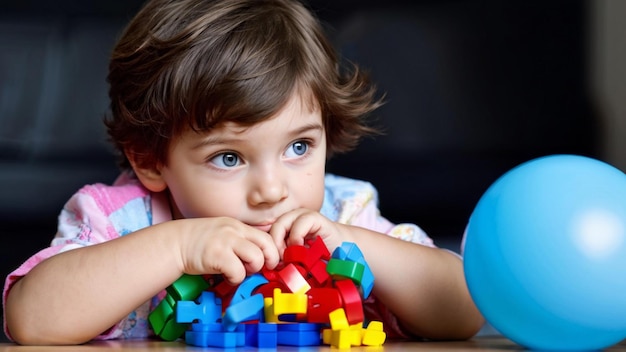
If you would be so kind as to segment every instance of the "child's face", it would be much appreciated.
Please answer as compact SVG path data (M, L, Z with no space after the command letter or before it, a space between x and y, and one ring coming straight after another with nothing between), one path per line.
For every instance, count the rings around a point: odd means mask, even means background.
M275 116L251 127L246 128L233 123L226 123L206 133L187 132L169 148L168 165L160 170L173 199L174 216L179 218L229 216L267 232L276 218L288 211L299 208L320 210L324 195L324 181L326 154L326 137L319 108L311 112L308 106L298 95L294 95L283 109Z

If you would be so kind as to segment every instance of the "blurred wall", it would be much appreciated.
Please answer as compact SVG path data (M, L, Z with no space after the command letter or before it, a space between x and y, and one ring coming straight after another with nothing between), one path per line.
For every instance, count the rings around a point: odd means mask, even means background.
M596 0L591 2L590 13L590 51L592 94L600 113L604 120L604 125L602 139L602 153L606 161L626 172L626 23L624 19L626 15L626 1L618 0Z

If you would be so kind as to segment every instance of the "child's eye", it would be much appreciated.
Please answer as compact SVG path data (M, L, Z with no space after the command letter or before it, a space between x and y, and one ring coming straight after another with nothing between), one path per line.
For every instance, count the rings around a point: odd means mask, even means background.
M297 141L293 143L286 149L285 156L288 158L293 158L305 155L309 148L309 143L305 141Z
M216 167L221 168L231 168L239 165L240 161L239 157L236 153L226 152L228 153L223 153L216 156L211 159L210 162L214 164Z

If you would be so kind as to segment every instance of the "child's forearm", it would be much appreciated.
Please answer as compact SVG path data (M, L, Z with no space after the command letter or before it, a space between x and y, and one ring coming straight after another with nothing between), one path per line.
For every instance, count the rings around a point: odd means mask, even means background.
M15 341L24 344L73 344L85 342L99 335L121 320L134 309L174 281L181 275L181 265L172 241L171 225L166 223L148 228L112 241L58 254L40 263L14 285L7 298L5 313L9 331Z
M483 319L470 297L464 278L462 261L456 255L444 250L417 245L359 228L354 236L375 276L374 294L397 316L404 326L417 336L434 339L465 339L474 335L483 325Z

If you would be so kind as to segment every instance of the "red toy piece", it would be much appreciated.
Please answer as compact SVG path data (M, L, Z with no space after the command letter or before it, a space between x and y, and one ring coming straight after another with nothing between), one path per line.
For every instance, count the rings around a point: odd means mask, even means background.
M362 301L359 291L352 280L348 279L335 281L335 285L341 296L347 319L350 325L357 324L355 323L363 322L364 316Z
M290 292L295 293L306 293L311 287L304 276L302 275L297 266L292 263L288 263L284 268L279 271L278 275L283 284L288 288Z
M342 299L339 291L335 288L326 288L323 287L319 288L312 288L307 292L308 298L307 321L313 323L329 323L329 313L337 309L342 307Z

